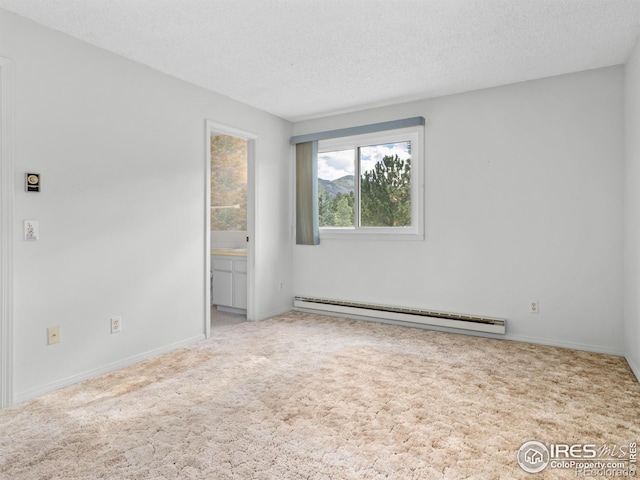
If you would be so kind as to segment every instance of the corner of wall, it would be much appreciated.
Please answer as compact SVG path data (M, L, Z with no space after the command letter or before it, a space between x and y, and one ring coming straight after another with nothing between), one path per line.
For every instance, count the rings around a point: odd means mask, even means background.
M636 364L631 357L627 355L625 358L626 359L629 366L635 376L637 381L640 383L640 366Z
M625 66L624 77L624 174L625 178L624 203L624 293L623 297L624 311L624 320L623 324L625 344L625 358L636 377L640 382L640 296L638 292L640 288L640 221L636 220L640 217L640 194L636 193L640 190L640 139L637 132L640 127L640 95L638 91L640 84L640 42L637 42L629 57Z

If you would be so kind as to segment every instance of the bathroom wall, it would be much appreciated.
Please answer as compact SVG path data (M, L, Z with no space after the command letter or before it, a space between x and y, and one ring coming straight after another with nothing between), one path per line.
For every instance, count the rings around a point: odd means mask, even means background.
M219 248L245 248L247 247L246 243L247 231L211 231L211 249L213 250Z

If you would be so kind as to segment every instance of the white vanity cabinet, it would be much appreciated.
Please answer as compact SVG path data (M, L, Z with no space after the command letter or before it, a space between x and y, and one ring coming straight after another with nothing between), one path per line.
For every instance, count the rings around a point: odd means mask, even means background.
M226 307L234 309L246 310L247 306L247 265L246 256L236 256L215 254L211 256L212 282L212 298L211 303L222 307Z
M247 264L246 257L242 259L237 259L233 261L233 307L246 310L247 306Z

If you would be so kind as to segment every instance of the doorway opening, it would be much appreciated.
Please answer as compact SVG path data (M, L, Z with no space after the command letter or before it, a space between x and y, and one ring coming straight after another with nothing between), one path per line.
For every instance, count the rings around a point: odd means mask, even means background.
M254 226L253 191L253 179L255 135L211 122L207 122L207 136L206 209L207 213L206 267L206 336L211 336L211 329L252 319L253 303L253 256L255 252L253 237Z

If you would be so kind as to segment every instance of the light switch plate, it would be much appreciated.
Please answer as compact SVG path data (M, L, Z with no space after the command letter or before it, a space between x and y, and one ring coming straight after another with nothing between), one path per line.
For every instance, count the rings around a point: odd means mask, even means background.
M24 220L24 240L29 241L35 241L39 240L39 220Z

